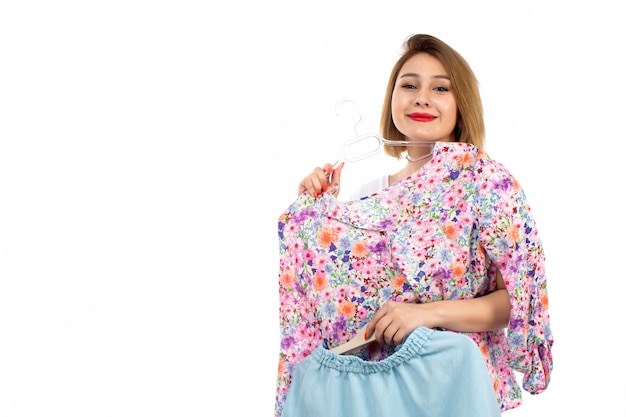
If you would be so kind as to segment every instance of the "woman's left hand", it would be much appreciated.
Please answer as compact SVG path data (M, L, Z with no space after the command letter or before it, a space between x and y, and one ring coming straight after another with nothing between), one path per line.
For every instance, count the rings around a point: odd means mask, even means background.
M373 333L378 343L390 345L397 345L402 343L405 337L419 326L431 327L428 322L431 313L429 304L418 304L414 303L389 301L376 313L366 327L366 337L370 337Z

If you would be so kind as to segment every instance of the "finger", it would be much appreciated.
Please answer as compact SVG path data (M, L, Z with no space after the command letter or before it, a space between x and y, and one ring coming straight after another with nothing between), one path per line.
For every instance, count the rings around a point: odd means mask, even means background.
M380 344L388 344L390 339L393 335L395 333L394 328L391 327L393 323L392 323L391 319L387 316L383 316L376 324L374 332L376 340Z
M343 161L339 166L332 171L332 181L333 183L337 183L339 185L341 181L341 172L343 168L345 163Z
M386 328L384 335L384 338L385 344L393 346L397 345L396 340L398 337L400 342L402 339L399 335L399 328L392 323Z
M326 190L328 186L327 179L325 171L322 168L316 167L313 172L302 180L299 185L298 190L298 195L300 195L305 191L316 198L321 192Z
M396 345L400 345L404 340L406 334L405 333L405 332L400 329L398 329L395 333L392 339L392 344L398 346Z
M329 186L328 181L328 177L326 169L318 168L317 167L312 175L312 180L314 188L314 192L315 192L319 195L320 192L326 192ZM326 166L330 164L326 164Z
M328 180L329 179L333 173L333 167L330 163L326 163L323 167L323 170Z
M373 335L375 334L375 332L376 326L379 320L376 313L372 319L366 326L364 338L367 339ZM378 335L376 335L376 340L380 342Z
M329 193L336 197L339 195L340 189L340 183L341 171L343 167L344 163L342 162L338 167L333 170L331 174L329 174Z
M305 192L306 190L306 186L304 184L304 180L303 180L299 183L298 188L298 193L297 195L299 196Z
M305 180L305 184L307 192L313 196L316 197L322 192L323 184L327 184L324 176L321 180L318 174L312 174Z
M305 192L307 192L312 195L315 195L315 188L314 181L311 175L310 175L301 180L298 189L298 195L300 195Z

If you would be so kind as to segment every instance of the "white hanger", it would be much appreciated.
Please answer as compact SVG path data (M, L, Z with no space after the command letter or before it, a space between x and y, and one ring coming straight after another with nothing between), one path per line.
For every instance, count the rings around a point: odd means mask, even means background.
M365 332L366 326L363 326L355 335L353 338L348 341L329 350L340 355L346 353L353 351L370 343L375 340L375 336L373 333L369 338L365 339Z
M337 168L341 162L345 161L350 162L356 162L374 155L380 152L384 145L393 146L406 146L429 147L430 151L429 155L432 154L435 142L409 141L394 141L385 139L376 133L359 134L358 129L363 122L362 116L356 104L353 100L347 99L337 103L335 107L336 114L339 114L338 108L345 103L351 103L354 107L358 115L358 119L354 126L354 130L356 137L345 141L342 146L340 155L338 160L333 164L333 168Z

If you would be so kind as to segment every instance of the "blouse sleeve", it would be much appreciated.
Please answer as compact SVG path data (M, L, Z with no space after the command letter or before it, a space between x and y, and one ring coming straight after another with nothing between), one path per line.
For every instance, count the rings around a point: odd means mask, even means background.
M549 320L544 251L531 210L524 193L517 181L503 166L483 155L478 160L478 203L481 245L489 258L493 260L501 272L510 297L511 309L507 332L509 347L508 363L514 370L523 373L523 388L534 395L544 391L549 383L553 364L551 350L553 339Z
M303 262L307 262L307 251L303 250L303 241L297 232L298 228L291 223L298 224L297 216L305 215L306 211L301 203L306 202L310 203L311 199L303 195L290 209L280 217L278 230L279 236L279 312L280 344L274 416L280 416L284 407L288 391L291 384L293 373L298 363L312 352L321 342L321 334L315 322L315 309L308 288L312 282L307 282L313 277L307 277L298 272Z

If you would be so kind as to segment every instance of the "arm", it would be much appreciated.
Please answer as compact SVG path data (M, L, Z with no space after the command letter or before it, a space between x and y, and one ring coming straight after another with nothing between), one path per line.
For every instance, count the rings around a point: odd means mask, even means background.
M284 212L279 219L279 275L278 279L280 348L278 366L275 403L275 417L281 415L292 380L294 371L300 361L310 354L312 350L321 343L321 332L316 322L316 302L306 282L306 277L310 276L311 270L303 267L303 257L307 254L302 250L303 236L299 234L300 227L304 227L299 222L299 217L292 219Z
M505 328L508 324L510 309L510 298L499 270L498 272L497 287L495 291L484 296L472 299L456 300L447 300L431 303L432 325L428 327L440 327L460 332L479 332L490 331ZM429 304L423 304L425 307Z
M422 326L430 328L439 327L461 332L481 332L499 329L506 327L509 319L510 307L510 298L501 275L498 270L496 291L478 298L459 300L446 300L427 303L416 303L388 302L376 313L366 327L366 336L371 335L374 331L377 342L393 345L400 344L405 337L417 327Z
M507 363L513 369L523 374L523 388L533 394L542 393L549 384L553 364L551 351L553 340L548 309L548 299L545 269L545 256L542 244L532 212L521 186L503 166L486 158L481 161L483 177L479 179L481 184L478 194L479 239L486 254L501 272L510 296L511 309L507 334Z

